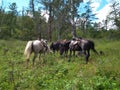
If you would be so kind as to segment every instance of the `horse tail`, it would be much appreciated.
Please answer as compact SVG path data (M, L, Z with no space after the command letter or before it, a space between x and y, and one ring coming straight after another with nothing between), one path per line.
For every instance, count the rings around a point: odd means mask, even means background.
M96 53L97 55L98 53L96 49L95 50L95 45L93 41L88 41L90 42L92 51Z
M32 52L33 46L33 41L28 41L24 51L24 55L25 55L28 60Z

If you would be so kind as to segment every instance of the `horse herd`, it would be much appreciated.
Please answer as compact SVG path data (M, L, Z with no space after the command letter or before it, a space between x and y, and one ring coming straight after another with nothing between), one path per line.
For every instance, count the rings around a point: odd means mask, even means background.
M47 40L43 39L39 40L36 40L28 41L26 46L25 48L24 55L26 56L27 62L29 62L30 54L31 56L32 52L34 52L33 63L33 67L34 65L35 60L39 53L39 60L40 58L40 54L42 53L44 54L48 51L52 53L54 53L59 52L61 56L62 55L68 56L68 52L70 52L69 55L70 58L73 54L74 56L76 51L81 52L83 53L85 57L86 62L87 64L90 56L90 49L96 53L97 55L98 53L95 49L94 42L90 40L79 38L74 38L70 40L61 40L53 42L49 45L48 46ZM70 59L69 60L70 62Z

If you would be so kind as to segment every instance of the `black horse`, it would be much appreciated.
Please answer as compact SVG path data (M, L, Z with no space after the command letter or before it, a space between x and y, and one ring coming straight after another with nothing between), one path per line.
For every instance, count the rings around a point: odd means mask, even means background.
M71 41L69 40L67 40L63 42L60 44L60 55L66 54L64 55L67 56L69 48L69 45Z
M52 42L50 46L50 48L55 54L55 52L60 50L59 49L60 42Z
M60 49L61 44L65 42L66 40L67 39L63 40L59 40L51 43L50 48L55 54L56 50L58 52Z
M90 56L90 50L94 51L97 55L98 53L95 48L94 42L90 40L82 39L75 39L77 40L72 40L69 46L70 50L70 57L73 50L74 52L77 51L82 51L85 56L86 62L87 64Z

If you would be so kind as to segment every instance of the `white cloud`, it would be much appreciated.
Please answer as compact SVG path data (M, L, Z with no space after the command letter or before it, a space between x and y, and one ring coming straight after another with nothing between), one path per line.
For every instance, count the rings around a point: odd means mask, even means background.
M120 3L120 0L105 0L108 2L106 3L111 3L115 2Z
M105 22L102 21L106 20L107 16L108 16L111 9L110 4L111 6L111 3L115 1L119 3L120 3L120 0L106 0L107 4L103 7L101 7L103 8L98 11L97 12L97 8L99 8L99 6L103 3L101 2L105 2L102 0L91 0L92 4L91 3L91 7L95 7L93 9L93 13L97 13L96 17L99 19L95 21L97 22L101 22L101 24L103 27ZM116 29L117 28L114 24L113 26L114 22L115 21L111 21L109 22L108 23L108 29ZM90 0L84 0L84 3L88 2Z
M48 22L49 16L49 11L45 10L42 10L41 12L41 16L43 16L46 20L46 22Z
M98 12L97 10L97 14L96 17L100 18L96 21L98 22L102 22L101 23L103 27L105 22L104 22L106 19L108 14L109 16L109 13L111 9L110 5L112 4L110 3L108 4L100 10ZM118 28L114 25L114 21L109 21L107 26L109 31L109 29L114 29Z
M98 9L102 0L92 0L91 1L91 3L92 1L91 6L93 10L93 14L94 13L97 11L97 7ZM84 4L85 3L89 1L91 0L89 0L84 0Z
M49 16L49 11L45 10L41 10L41 14L42 18L43 19L47 22L48 22ZM33 15L29 12L27 12L27 15L32 18L33 18Z
M93 8L93 12L97 10L97 9L100 5L100 3L99 2L95 2L91 4L91 7L93 7L92 10Z
M96 21L101 22L103 21L101 20L106 20L106 18L110 11L110 4L107 4L106 6L101 9L102 10L97 11L97 13L96 17L98 17L98 20Z
M101 2L103 0L83 0L85 3L89 1L94 2Z

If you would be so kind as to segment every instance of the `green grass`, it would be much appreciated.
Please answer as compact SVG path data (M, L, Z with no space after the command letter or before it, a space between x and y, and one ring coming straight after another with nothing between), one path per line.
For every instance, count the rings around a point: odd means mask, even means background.
M32 61L30 61L28 68L26 68L26 63L25 58L23 54L26 43L26 41L12 40L6 41L8 40L0 40L0 90L15 90L13 89L22 90L119 90L120 88L120 69L119 71L120 65L120 59L119 61L120 55L120 42L116 41L109 40L105 40L99 39L101 40L94 40L96 47L98 51L102 50L105 54L101 56L99 56L95 55L91 50L91 54L90 59L88 64L85 64L84 56L74 57L71 58L71 62L68 62L68 58L66 57L60 57L59 53L53 54L48 53L44 58L44 55L41 56L41 60L39 62L38 58L36 59L34 69L32 66ZM31 59L32 59L33 55L32 53Z

